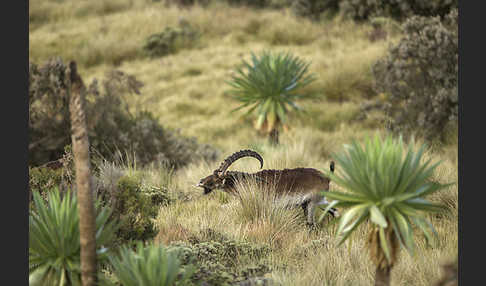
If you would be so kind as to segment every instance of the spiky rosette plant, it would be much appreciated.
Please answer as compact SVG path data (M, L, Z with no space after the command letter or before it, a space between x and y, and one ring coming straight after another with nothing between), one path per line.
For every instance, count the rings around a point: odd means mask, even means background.
M34 192L33 197L34 207L29 216L29 285L81 285L80 246L79 217L78 213L77 196L68 191L61 199L59 190L49 192L46 204L38 192ZM113 240L117 225L113 222L108 222L111 212L110 208L100 206L99 201L96 206L96 238L97 260L100 264L107 260L108 247ZM98 277L101 286L106 282L100 271Z
M308 74L308 70L309 64L290 53L280 53L274 54L264 50L260 55L251 54L251 62L243 61L242 65L236 68L236 74L232 76L231 80L227 82L233 88L230 92L236 100L240 101L242 105L232 111L236 111L248 107L246 114L256 114L255 128L270 135L270 141L273 143L278 143L278 129L281 127L288 130L287 120L288 114L291 110L298 111L302 111L295 101L299 99L312 96L311 94L299 93L303 88L315 80L314 74Z
M406 151L402 138L396 140L389 136L382 140L377 134L373 139L367 137L363 146L355 141L349 145L345 145L345 152L333 155L341 171L339 174L326 172L333 182L344 188L349 192L325 192L326 196L334 200L326 209L321 217L325 215L330 208L342 206L347 209L340 219L337 234L341 236L339 244L343 243L362 222L370 222L371 226L368 241L371 261L376 265L375 285L390 285L390 272L396 261L400 245L404 247L410 254L414 254L414 240L412 224L416 225L424 234L427 241L431 244L436 233L433 227L425 218L425 213L442 211L443 206L426 200L425 197L448 186L429 180L440 162L431 165L431 158L422 164L423 155L426 148L425 144L420 147L417 153L413 150L413 141Z
M142 242L137 242L135 251L126 246L122 246L120 250L119 256L110 256L109 259L113 268L113 273L122 285L127 286L134 286L138 285L143 286L158 285L162 286L181 285L186 285L190 276L194 273L195 269L192 265L182 266L181 262L174 253L168 252L163 245L150 245L145 247Z

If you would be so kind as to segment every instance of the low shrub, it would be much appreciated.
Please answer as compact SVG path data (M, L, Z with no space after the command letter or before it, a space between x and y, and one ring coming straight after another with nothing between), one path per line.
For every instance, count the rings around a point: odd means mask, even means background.
M181 8L190 7L197 4L203 6L203 7L209 5L211 1L212 0L165 0L164 2L166 6L170 6L173 5L177 6ZM155 2L159 2L162 0L152 0Z
M47 201L48 193L52 190L57 188L62 193L63 193L70 189L73 189L74 177L75 170L71 145L66 145L63 156L57 160L48 162L38 167L29 167L29 201L32 201L33 197L33 193L39 193L44 200Z
M258 8L262 8L267 7L274 1L270 0L223 0L226 2L230 4L230 5L243 6L248 6Z
M121 243L138 240L148 241L155 237L158 231L154 222L160 207L167 206L178 199L174 192L170 190L171 184L172 170L160 165L156 174L153 173L155 169L136 169L132 167L122 166L112 162L104 161L97 164L95 183L97 195L104 203L110 205L113 210L113 219L120 221L120 228L117 234L118 242ZM153 176L157 176L157 182L153 182Z
M426 1L416 0L342 0L339 4L339 8L341 13L356 20L367 20L376 17L390 17L399 20L403 20L414 15L427 16L444 16L454 9L458 9L458 0L430 0Z
M324 13L331 15L333 15L337 13L339 9L339 0L297 0L292 2L291 6L292 10L297 16L304 17L308 18L312 20L319 20Z
M158 213L158 205L152 203L151 197L143 193L140 182L135 176L122 176L117 183L117 191L114 196L113 219L114 219L120 222L120 227L117 233L117 240L121 243L138 240L146 241L154 238L157 233L157 229L155 224L153 221Z
M458 10L453 10L443 19L436 17L425 17L415 16L406 21L403 26L405 35L400 42L389 50L387 56L376 63L373 69L377 91L384 93L388 101L386 112L390 118L389 126L392 130L406 134L414 133L427 139L445 139L447 128L457 126L458 102Z
M154 58L176 53L182 49L189 49L195 47L200 37L200 32L191 25L185 20L181 20L178 28L166 27L162 32L150 35L145 41L143 48L148 56Z
M33 194L38 193L45 199L47 199L47 195L49 191L55 188L60 188L61 192L65 190L65 178L63 175L63 169L54 169L48 168L36 167L34 168L29 168L29 200L33 200Z
M268 255L270 250L268 246L262 245L256 245L245 242L237 241L225 238L224 235L213 235L214 238L221 238L217 241L202 241L196 240L191 243L183 242L173 242L168 247L168 251L176 253L181 260L183 265L195 264L197 270L191 277L191 281L196 285L200 284L207 285L233 285L237 282L243 281L254 277L261 276L270 271L269 267L265 265L263 259Z

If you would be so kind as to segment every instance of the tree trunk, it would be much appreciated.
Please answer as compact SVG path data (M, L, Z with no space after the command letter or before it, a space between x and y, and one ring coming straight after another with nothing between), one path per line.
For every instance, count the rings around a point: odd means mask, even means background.
M391 267L388 266L383 268L378 267L376 268L375 279L375 286L388 286L390 285Z
M278 145L279 143L279 132L277 128L273 128L275 129L272 129L269 135L269 141L271 145Z
M80 76L77 72L76 64L73 60L69 65L69 71L68 75L71 83L71 90L69 107L70 107L71 126L72 136L72 147L74 155L75 170L76 174L75 178L77 189L78 205L80 224L79 222L80 238L81 281L83 285L96 285L97 279L96 244L95 233L96 229L95 220L95 213L92 192L89 152L89 145L85 114L84 110L85 102L85 87Z

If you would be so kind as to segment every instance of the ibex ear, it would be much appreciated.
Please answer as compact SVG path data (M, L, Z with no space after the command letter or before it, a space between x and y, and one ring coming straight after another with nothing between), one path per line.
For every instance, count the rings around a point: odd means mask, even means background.
M213 174L214 176L219 177L219 172L221 172L217 169L218 170L214 170Z

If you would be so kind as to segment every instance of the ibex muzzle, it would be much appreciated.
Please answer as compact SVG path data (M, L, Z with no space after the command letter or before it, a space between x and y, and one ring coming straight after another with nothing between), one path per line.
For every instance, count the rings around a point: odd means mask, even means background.
M240 158L247 157L253 157L260 161L260 168L263 168L263 159L257 152L250 150L241 150L228 157L223 161L218 169L214 170L213 174L201 179L197 186L204 189L204 194L208 194L215 189L220 189L231 194L236 194L237 190L236 186L238 181L241 182L245 179L255 180L255 181L268 186L274 186L277 197L284 199L293 205L300 206L304 209L304 213L307 218L307 224L314 224L314 215L315 207L319 205L326 205L329 203L322 194L322 190L329 191L330 179L324 176L322 172L312 168L300 168L277 170L264 170L254 173L249 173L234 171L227 171L230 165ZM336 209L331 209L330 213L334 216L338 214ZM331 172L334 172L334 162L331 162L330 167Z

